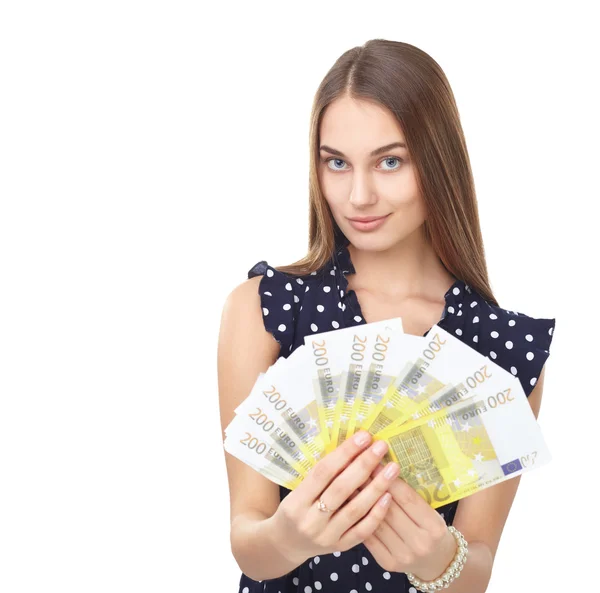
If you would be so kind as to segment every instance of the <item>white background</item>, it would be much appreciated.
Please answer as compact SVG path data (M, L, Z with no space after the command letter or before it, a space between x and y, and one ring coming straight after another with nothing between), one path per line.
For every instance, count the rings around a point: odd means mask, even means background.
M597 478L598 236L598 41L589 3L475 2L296 3L102 2L19 2L0 4L0 592L236 592L240 574L229 548L229 498L219 420L216 357L220 315L225 298L259 259L278 267L302 257L307 245L308 127L311 103L319 82L341 53L374 37L410 42L429 53L443 68L456 95L473 168L492 287L502 307L557 320L539 421L554 459L550 465L524 476L500 543L488 592L570 590L584 586L596 572L598 520L592 481Z

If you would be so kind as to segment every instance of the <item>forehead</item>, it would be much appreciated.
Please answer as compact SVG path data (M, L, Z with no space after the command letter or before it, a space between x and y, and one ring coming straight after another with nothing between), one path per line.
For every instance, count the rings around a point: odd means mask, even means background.
M406 143L400 124L394 115L385 106L368 101L343 97L331 103L324 111L320 127L320 144L325 144L348 153L360 154L369 152L377 147L399 141Z

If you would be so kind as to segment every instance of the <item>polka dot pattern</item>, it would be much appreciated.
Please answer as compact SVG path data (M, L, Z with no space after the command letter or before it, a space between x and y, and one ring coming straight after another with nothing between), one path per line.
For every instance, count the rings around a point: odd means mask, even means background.
M263 276L259 284L259 291L264 325L266 330L271 333L280 346L280 356L287 357L292 351L296 325L296 321L302 307L302 301L308 287L304 290L302 286L308 281L299 278L300 282L294 281L292 277L284 274L273 268L265 261L260 261L248 271L248 279L259 275ZM317 276L309 275L310 281L314 281Z
M481 340L477 349L481 353L491 358L498 365L508 372L517 377L526 395L530 395L549 355L556 318L535 318L519 312L507 310L491 304L480 297L479 308L482 313L481 318L480 336ZM491 337L484 340L487 335Z
M275 270L265 261L258 262L248 273L248 278L262 274L259 285L260 303L265 329L272 334L280 345L280 356L286 357L304 343L304 338L313 334L367 323L362 312L356 293L348 288L347 276L355 273L346 242L337 247L330 261L323 269L298 278ZM555 325L555 318L535 318L490 304L464 281L457 279L444 295L445 308L437 324L486 357L492 365L499 365L518 380L527 396L532 392L548 356ZM324 593L363 593L370 591L381 593L416 593L404 573L385 571L362 543L353 548L313 557L284 576L260 582L242 574L238 593L311 593L317 591ZM452 524L460 501L456 501L435 509L448 525ZM280 486L280 499L286 498L290 491Z

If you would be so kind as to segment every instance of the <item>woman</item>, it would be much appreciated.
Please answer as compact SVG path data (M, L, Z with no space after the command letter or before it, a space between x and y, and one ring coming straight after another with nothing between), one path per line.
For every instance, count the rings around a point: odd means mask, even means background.
M533 317L500 308L490 289L469 159L455 101L447 79L435 60L410 44L376 39L342 54L317 90L311 121L309 251L304 259L277 270L261 260L248 272L248 279L230 293L223 311L218 353L221 418L224 429L256 380L279 356L287 357L312 334L401 316L405 333L424 336L435 323L518 377L537 418L542 394L544 361L548 358L555 320ZM226 453L231 501L231 541L233 553L242 571L239 592L409 592L441 576L455 558L462 535L468 544L467 562L446 590L464 593L483 592L487 587L499 540L521 478L516 477L434 510L398 476L397 463L388 476L379 462L385 451L373 451L368 433L360 432L367 440L361 444L350 438L319 462L293 492L275 484Z

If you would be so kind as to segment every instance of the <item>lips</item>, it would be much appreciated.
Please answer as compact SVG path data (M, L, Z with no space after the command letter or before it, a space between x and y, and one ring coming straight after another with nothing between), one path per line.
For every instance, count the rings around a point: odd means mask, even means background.
M370 222L376 220L378 220L384 218L389 215L386 215L382 216L361 217L359 217L349 218L349 220L356 222Z
M384 225L389 215L384 216L376 217L362 217L362 219L349 219L349 223L352 227L358 231L363 232L369 232L374 231Z

